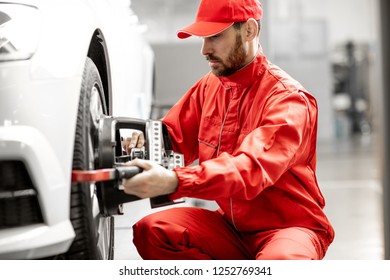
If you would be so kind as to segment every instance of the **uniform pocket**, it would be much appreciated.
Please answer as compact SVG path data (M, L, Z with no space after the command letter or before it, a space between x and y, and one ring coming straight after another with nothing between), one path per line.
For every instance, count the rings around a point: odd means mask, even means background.
M217 146L215 145L213 145L199 139L199 161L201 162L209 159L214 158L215 155L217 150Z

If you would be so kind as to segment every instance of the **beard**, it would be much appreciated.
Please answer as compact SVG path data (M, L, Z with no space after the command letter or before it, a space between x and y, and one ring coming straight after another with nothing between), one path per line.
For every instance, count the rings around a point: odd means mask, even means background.
M211 71L217 76L229 76L244 66L245 61L246 57L246 54L240 34L237 34L235 43L234 47L230 52L225 62L220 58L211 54L206 56L206 60L215 60L219 62L219 65L211 68Z

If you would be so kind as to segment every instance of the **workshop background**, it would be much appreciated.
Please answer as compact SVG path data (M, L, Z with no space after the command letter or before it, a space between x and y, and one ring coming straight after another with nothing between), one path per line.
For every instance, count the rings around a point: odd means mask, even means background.
M379 27L379 1L367 0L263 0L264 16L262 24L261 43L265 54L271 61L284 69L303 84L317 99L319 106L318 153L318 179L327 203L325 210L334 226L336 233L335 241L329 249L326 259L376 260L384 258L384 241L381 172L381 144L379 140L381 136L381 89ZM132 7L146 27L145 35L151 44L156 55L156 97L152 112L152 118L161 117L209 68L204 58L200 55L201 39L192 37L186 40L177 40L176 31L194 20L199 0L132 0ZM124 205L128 215L117 217L115 259L140 259L132 243L131 225L140 218L154 210L148 208L148 200L142 200ZM215 209L216 205L211 202L195 200L187 200L187 204Z

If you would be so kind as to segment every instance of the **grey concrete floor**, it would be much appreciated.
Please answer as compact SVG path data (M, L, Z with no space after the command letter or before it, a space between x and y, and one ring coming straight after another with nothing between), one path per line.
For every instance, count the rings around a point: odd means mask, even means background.
M335 229L336 235L335 240L328 250L325 260L382 260L384 255L383 240L382 202L378 154L381 152L376 150L376 144L372 137L348 137L326 142L318 143L318 160L317 171L319 183L326 201L325 210ZM124 204L125 215L116 217L115 259L141 259L132 243L132 224L147 214L161 209L151 210L148 199ZM201 206L208 208L216 208L214 203ZM189 200L186 204L193 205L195 201Z
M382 186L380 180L380 166L378 145L375 139L367 137L358 137L347 139L343 139L329 143L320 143L318 151L318 165L317 170L318 180L327 204L325 210L335 229L336 234L335 239L328 251L325 259L344 260L380 260L384 258L383 224L382 205Z

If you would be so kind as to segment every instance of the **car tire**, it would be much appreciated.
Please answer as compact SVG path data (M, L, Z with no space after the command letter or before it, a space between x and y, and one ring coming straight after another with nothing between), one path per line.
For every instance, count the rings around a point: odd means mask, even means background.
M71 191L70 218L76 235L74 240L68 251L63 256L64 259L113 259L114 235L114 216L103 216L100 211L96 194L96 183L72 183ZM98 70L92 60L87 58L83 75L77 119L73 159L73 170L92 170L98 168L97 164L98 146L98 119L107 114L107 108L105 103L103 86L101 80Z

